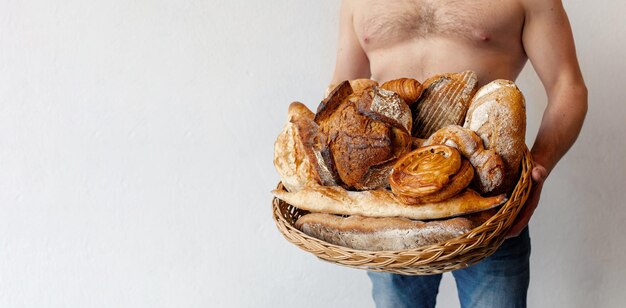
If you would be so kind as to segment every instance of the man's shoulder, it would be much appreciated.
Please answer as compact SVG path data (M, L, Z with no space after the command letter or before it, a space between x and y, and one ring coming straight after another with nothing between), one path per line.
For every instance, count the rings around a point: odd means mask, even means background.
M554 9L556 5L557 6L562 6L562 0L515 0L518 1L523 6L526 11L544 10L548 9Z

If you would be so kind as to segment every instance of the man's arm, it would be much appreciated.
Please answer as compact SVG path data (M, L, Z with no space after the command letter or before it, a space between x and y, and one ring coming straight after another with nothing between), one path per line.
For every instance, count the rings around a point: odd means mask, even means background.
M340 24L338 48L335 68L330 87L337 84L342 81L360 78L369 78L371 74L367 56L361 46L354 30L353 17L353 3L349 0L343 0L340 12Z
M527 55L545 88L548 99L548 104L544 113L537 137L531 151L535 163L535 167L532 172L532 178L536 182L534 191L530 195L525 208L510 232L511 235L517 235L527 224L529 219L537 205L543 182L548 175L562 157L574 143L581 129L587 110L587 90L578 64L572 32L567 16L560 0L523 0L526 12L522 40Z

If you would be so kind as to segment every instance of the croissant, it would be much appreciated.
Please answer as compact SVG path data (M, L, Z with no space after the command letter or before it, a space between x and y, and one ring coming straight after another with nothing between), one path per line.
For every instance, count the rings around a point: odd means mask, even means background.
M504 164L502 159L494 150L486 150L480 137L472 130L456 125L449 125L439 130L433 134L424 142L424 146L439 145L443 144L458 149L463 156L467 158L475 169L477 175L476 180L476 186L481 193L486 193L491 192L500 187L503 183L505 176Z
M401 78L385 82L381 87L386 90L392 91L396 93L410 106L418 100L422 93L423 89L422 84L418 81L414 79L410 78Z

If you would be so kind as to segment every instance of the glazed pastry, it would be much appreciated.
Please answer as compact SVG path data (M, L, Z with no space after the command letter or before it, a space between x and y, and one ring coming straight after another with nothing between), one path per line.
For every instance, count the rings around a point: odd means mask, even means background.
M442 189L459 170L461 166L461 157L459 153L456 149L442 145L437 145L433 146L420 148L409 153L398 160L394 166L389 179L390 185L393 192L396 196L402 195L406 196L419 197L431 194Z
M470 184L474 176L474 170L468 160L462 159L461 167L457 173L451 177L449 182L439 190L429 194L423 195L419 195L394 193L396 196L402 203L410 205L416 205L428 203L434 203L446 200L452 197L460 192ZM396 169L394 168L392 172L392 176ZM391 185L392 189L395 186Z

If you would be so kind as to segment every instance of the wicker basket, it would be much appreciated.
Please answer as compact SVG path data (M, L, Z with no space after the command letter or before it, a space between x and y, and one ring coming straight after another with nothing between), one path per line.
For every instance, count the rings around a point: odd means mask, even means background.
M328 243L305 234L293 226L296 220L308 212L297 208L275 197L272 203L274 220L279 230L287 240L304 250L313 254L323 260L350 267L374 271L390 272L407 275L425 275L441 273L467 267L480 261L493 253L503 242L506 234L529 195L531 184L532 159L528 150L526 150L521 164L521 176L508 201L502 205L496 214L478 227L463 235L438 244L425 246L417 248L397 251L368 251L352 249ZM277 189L284 189L280 182Z

